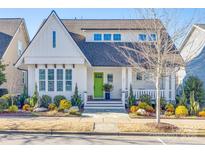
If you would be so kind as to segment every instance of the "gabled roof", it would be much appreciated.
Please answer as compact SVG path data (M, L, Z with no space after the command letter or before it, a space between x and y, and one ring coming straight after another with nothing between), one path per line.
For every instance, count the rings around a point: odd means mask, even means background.
M55 12L53 10L49 16L54 13L60 21L82 52L86 60L93 66L102 66L113 67L130 66L129 59L128 61L127 56L120 52L119 51L120 46L128 46L126 47L131 48L133 47L133 43L125 42L87 42L85 41L85 37L83 35L83 28L88 30L91 29L96 28L96 27L100 29L117 28L131 29L154 28L154 29L158 28L162 30L165 30L163 25L160 20L154 20L148 19L143 20L133 19L134 20L126 19L128 20L120 19L113 19L109 20L105 19L79 19L81 20L75 19L60 19ZM135 52L134 52L127 50L125 54L131 54L132 57L138 62L142 62L140 55ZM44 20L40 27L38 31L32 40L34 39L40 30L44 25L49 17L45 20ZM134 46L134 49L136 49L138 45L137 42ZM23 55L22 53L22 56L17 60L16 65ZM182 59L180 55L178 53L179 59L181 58ZM30 45L32 42L31 40Z
M7 48L9 45L11 41L19 27L23 19L21 18L4 18L0 19L0 57L1 59L3 55L7 49Z

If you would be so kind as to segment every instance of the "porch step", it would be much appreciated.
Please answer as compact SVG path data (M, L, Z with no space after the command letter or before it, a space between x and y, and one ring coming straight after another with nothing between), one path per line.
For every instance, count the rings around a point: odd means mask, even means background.
M88 110L92 110L90 109L94 110L98 109L107 110L114 110L118 109L122 110L125 109L124 103L123 105L121 101L89 101L85 104L84 109Z

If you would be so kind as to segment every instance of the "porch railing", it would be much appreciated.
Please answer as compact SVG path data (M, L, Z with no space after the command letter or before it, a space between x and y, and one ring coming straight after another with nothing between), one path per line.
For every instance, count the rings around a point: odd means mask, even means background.
M136 99L139 99L141 95L146 95L144 94L151 96L151 99L154 100L156 99L156 90L153 89L147 90L148 89L144 90L133 89L133 92L136 97ZM165 90L160 90L160 97L166 98L165 97Z

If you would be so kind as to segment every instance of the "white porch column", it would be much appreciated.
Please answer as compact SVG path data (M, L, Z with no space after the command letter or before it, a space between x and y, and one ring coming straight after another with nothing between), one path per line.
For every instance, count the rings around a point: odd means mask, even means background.
M166 101L170 100L169 95L169 90L170 92L169 87L169 76L166 76L164 82L165 80L165 99Z
M128 82L128 86L126 87L128 87L128 91L130 91L130 86L132 83L132 68L129 67L128 70L128 80L127 78Z
M176 85L175 74L172 74L171 77L171 100L174 101L175 101L175 100L176 86L175 88Z
M85 77L84 82L84 87L83 85L84 89L83 87L84 92L84 96L83 101L84 99L84 104L88 103L87 102L87 83L88 85L87 80L87 68L85 65L84 75L84 79Z
M122 98L122 103L125 104L125 97L126 83L126 68L124 67L122 67L122 85L121 83L122 87L122 97L121 100Z

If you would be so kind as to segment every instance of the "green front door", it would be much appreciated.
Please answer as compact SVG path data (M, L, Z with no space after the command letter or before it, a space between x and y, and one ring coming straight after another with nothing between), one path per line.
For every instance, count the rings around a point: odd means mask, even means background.
M102 98L103 96L103 73L101 72L95 72L94 75L94 97L97 98Z

